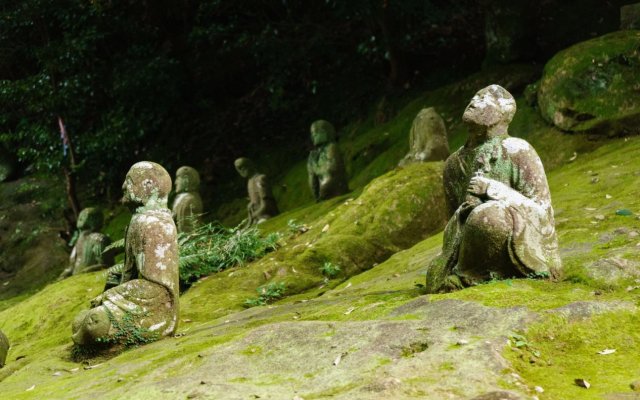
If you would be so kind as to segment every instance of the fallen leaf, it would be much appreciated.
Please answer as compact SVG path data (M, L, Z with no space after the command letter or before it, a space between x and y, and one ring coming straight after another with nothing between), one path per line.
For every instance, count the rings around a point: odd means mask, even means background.
M598 353L596 354L605 355L611 354L616 352L616 349L605 349L601 351L596 352Z
M606 194L605 197L606 199L610 199L613 197L609 194Z
M348 315L353 312L356 308L357 307L350 307L345 313L344 311L344 315Z
M584 388L589 389L591 385L589 382L584 379L580 378L578 378L574 380L574 381L576 385Z
M337 356L333 363L334 366L338 366L340 363L342 358L348 354L349 353L345 352Z
M328 231L330 226L328 225L330 224L327 224L323 227L322 232L324 233Z
M535 385L534 390L539 393L543 393L544 391L544 389L540 386L536 386Z
M469 343L469 341L465 339L460 339L462 340L458 340L456 344L460 346L465 345Z
M572 156L569 160L570 161L572 161L576 160L577 156L577 152L574 152Z
M32 385L32 386L26 389L25 391L31 391L35 389L36 385Z

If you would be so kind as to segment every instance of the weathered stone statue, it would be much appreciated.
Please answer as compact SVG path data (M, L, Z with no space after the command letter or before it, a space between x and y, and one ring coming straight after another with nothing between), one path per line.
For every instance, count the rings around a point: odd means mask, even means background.
M248 226L261 223L274 216L280 213L272 193L271 186L266 175L258 173L252 161L247 158L237 158L234 163L236 169L241 177L248 179L247 186L249 200L249 204L247 205L248 217L245 223Z
M635 30L640 29L640 3L635 3L622 6L620 10L621 19L620 30Z
M90 207L82 210L78 216L77 227L80 232L71 253L69 265L61 274L58 279L63 279L76 274L91 272L109 267L113 264L113 257L112 253L103 254L104 249L112 242L109 237L99 232L103 224L103 214L99 209Z
M336 133L332 124L324 120L317 120L311 126L311 136L313 144L316 147L310 152L307 165L309 182L311 189L316 201L325 200L348 192L348 186L346 173L341 153L336 142Z
M464 113L463 118L469 129L469 137L465 145L447 159L444 171L444 187L451 218L444 232L443 251L429 266L426 285L429 292L445 291L476 284L489 279L531 276L557 276L561 267L549 188L541 160L531 145L522 139L510 137L507 132L508 126L516 111L516 103L510 93L498 85L491 85L479 91L473 98Z
M6 336L1 330L0 332L0 368L2 368L5 364L9 348L10 348L10 344L7 337Z
M125 258L120 285L106 291L91 301L92 309L81 312L75 319L72 329L74 343L81 345L91 345L117 339L117 334L131 325L144 337L151 338L173 334L177 330L179 300L178 253L177 234L175 224L167 207L167 198L171 188L171 178L164 168L158 164L144 161L134 164L127 174L123 187L124 194L123 200L132 210L133 214L125 236Z
M190 232L196 228L200 223L200 216L203 211L202 199L199 192L200 178L198 172L194 168L187 166L183 166L178 169L176 173L175 186L176 196L172 205L172 215L177 227L178 232Z
M411 163L446 160L450 153L446 128L443 120L433 107L429 107L421 110L414 119L410 132L410 149L408 154L400 161L399 166L403 166Z

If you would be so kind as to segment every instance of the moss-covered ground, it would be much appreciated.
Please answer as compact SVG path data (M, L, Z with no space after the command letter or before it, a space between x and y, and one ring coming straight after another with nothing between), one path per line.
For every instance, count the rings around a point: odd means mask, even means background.
M130 398L296 398L466 398L500 388L543 399L601 398L614 393L631 393L630 382L639 379L640 323L640 254L640 199L635 195L640 179L640 137L593 141L585 136L565 135L548 125L521 97L512 133L526 138L537 148L547 168L555 211L565 273L562 282L526 279L496 281L448 294L426 295L421 291L427 264L440 250L445 215L440 182L441 162L393 169L406 149L405 136L414 114L423 106L435 105L448 123L452 148L459 146L465 138L457 119L474 90L499 78L515 91L537 78L530 69L517 68L474 76L463 82L430 92L409 104L389 123L375 127L370 121L348 128L342 139L354 192L316 205L304 196L278 194L286 212L262 225L263 232L281 232L281 248L259 260L202 279L181 296L181 323L176 337L79 363L71 361L70 325L75 314L100 292L105 278L101 272L77 276L47 286L35 295L0 301L0 327L12 341L7 366L0 370L0 392L3 398ZM243 302L269 281L286 283L285 298L270 305L244 309ZM288 189L301 184L304 169L298 165L283 177ZM116 235L126 219L121 212L113 212L106 229ZM342 268L334 279L325 279L319 268L328 261ZM593 385L589 390L576 385L574 379L585 379ZM596 354L605 348L617 350L611 355ZM293 226L308 228L303 234Z

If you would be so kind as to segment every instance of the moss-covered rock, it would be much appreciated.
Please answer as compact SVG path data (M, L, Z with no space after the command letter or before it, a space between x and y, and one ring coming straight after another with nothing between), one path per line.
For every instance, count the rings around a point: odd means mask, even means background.
M590 131L605 134L630 134L640 132L638 126L640 122L640 99L637 94L640 87L640 31L621 31L602 36L573 46L557 54L546 64L538 93L538 104L544 118L562 130L575 132Z

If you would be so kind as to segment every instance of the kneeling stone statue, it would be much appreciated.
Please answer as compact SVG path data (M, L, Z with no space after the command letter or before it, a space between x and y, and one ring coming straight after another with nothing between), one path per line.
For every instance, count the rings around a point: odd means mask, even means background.
M158 164L144 161L134 164L127 174L123 187L124 194L123 200L132 209L133 214L125 236L125 256L123 273L119 285L105 291L91 302L92 308L79 313L72 325L72 338L75 343L81 345L91 345L113 339L125 322L132 323L150 338L171 335L176 331L178 322L179 292L177 232L171 213L167 207L167 198L171 188L171 178L165 169Z
M516 112L516 102L508 91L497 85L491 85L479 91L464 111L463 120L467 125L470 133L466 143L446 160L443 177L446 197L451 217L445 229L442 253L431 264L427 272L426 289L431 293L457 289L491 279L532 276L543 277L558 277L561 266L550 193L542 162L531 145L524 140L508 136L507 128Z
M5 334L1 331L0 332L0 368L2 368L5 364L5 363L10 345L8 339Z

